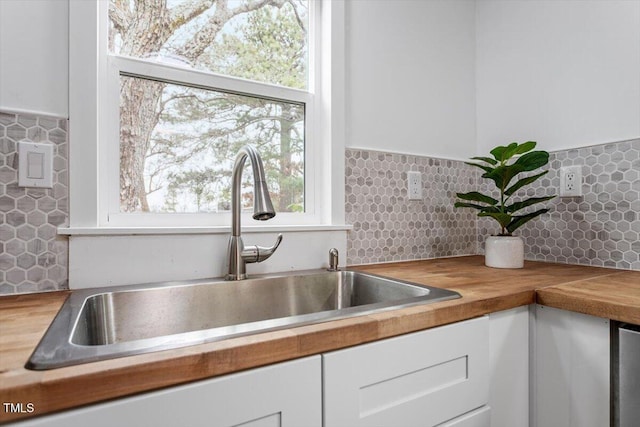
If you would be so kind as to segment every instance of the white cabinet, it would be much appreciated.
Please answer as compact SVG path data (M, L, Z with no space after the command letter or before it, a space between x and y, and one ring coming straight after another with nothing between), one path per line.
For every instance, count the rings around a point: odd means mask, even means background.
M322 427L321 412L321 359L319 355L283 363L180 386L74 410L21 423L21 427L33 426L60 427L110 427L114 426L193 427L241 426L246 427Z
M489 405L491 409L491 427L525 427L529 425L529 330L530 324L529 305L513 309L489 314L490 332L489 336L490 368L489 375L491 379Z
M325 427L390 426L434 426L486 405L489 398L489 352L488 348L489 328L488 316L474 319L329 353L323 355L324 409Z
M538 305L535 309L535 326L533 356L535 363L533 375L534 380L533 419L533 427L601 427L609 425L610 355L610 329L609 320Z
M344 427L373 426L394 427L413 426L430 427L601 427L609 425L609 320L541 306L530 306L499 312L486 316L328 353L157 391L18 423L22 426L71 427L129 425L143 426Z

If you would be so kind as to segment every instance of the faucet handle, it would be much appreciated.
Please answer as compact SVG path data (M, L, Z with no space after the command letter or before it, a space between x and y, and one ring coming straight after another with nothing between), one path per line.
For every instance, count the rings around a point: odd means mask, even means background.
M245 247L242 251L242 257L246 263L252 263L261 262L269 258L276 250L280 244L283 238L283 234L278 234L276 241L274 245L270 247L266 247L255 245Z

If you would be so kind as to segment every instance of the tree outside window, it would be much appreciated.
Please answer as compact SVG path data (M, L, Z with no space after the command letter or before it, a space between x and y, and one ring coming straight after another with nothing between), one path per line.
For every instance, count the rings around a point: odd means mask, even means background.
M229 210L231 170L236 153L242 145L255 145L262 155L275 207L280 212L304 212L305 104L188 85L124 74L120 78L120 212L217 212ZM137 58L303 90L308 88L308 1L296 0L111 0L109 11L109 50L113 55ZM252 201L249 192L242 198L248 207ZM244 185L249 186L251 175L246 173Z

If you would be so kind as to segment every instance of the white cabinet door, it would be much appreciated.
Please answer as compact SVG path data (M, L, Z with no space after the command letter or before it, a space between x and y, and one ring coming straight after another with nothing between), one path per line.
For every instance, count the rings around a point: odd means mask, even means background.
M388 427L417 426L434 426L485 405L488 401L489 390L488 363L489 353L488 348L489 324L487 316L334 352L323 355L324 405L325 427L383 426Z
M436 427L489 427L491 423L492 414L490 406L485 406L481 408L439 425Z
M319 355L307 358L256 369L155 392L118 400L28 421L19 426L74 427L126 426L147 427L218 427L239 426L248 427L321 427L322 422L321 403L321 359Z
M534 375L535 381L533 425L539 427L601 427L609 425L610 355L610 332L609 320L577 313L537 305L535 312L536 319L534 353L535 366Z
M491 380L489 404L491 408L491 427L527 427L529 423L529 331L530 326L529 305L513 309L490 314L489 318L490 330L489 338L490 358L490 376Z

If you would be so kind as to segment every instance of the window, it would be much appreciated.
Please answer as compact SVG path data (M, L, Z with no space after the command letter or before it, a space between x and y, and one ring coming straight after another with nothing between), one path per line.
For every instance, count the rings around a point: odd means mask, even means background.
M262 155L270 190L276 211L292 216L314 212L312 200L305 197L312 182L307 172L313 168L307 151L314 114L313 50L309 35L314 29L314 2L300 0L242 1L172 0L152 3L145 0L109 0L108 11L107 61L108 77L105 81L104 109L108 111L103 132L108 162L105 168L107 183L102 205L106 207L107 225L226 224L229 219L213 214L230 211L231 171L237 150L247 144L254 145ZM243 206L250 209L252 201L252 169L246 168L243 177ZM209 215L166 215L172 213Z
M240 147L248 143L256 146L262 155L273 203L278 212L304 211L304 104L274 100L161 82L135 77L120 76L120 212L188 213L230 211L231 172L235 156ZM142 108L136 100L136 92L157 94L156 108ZM252 171L249 167L243 175L244 187L252 187ZM247 206L250 194L243 200Z
M344 4L311 0L168 0L162 3L137 0L96 0L70 3L70 92L69 96L71 155L70 162L70 232L82 234L85 227L156 227L229 225L230 169L238 147L251 143L261 152L278 216L266 225L317 225L344 224L344 151L344 47L343 43ZM246 206L251 205L251 188L242 196ZM250 168L245 168L245 182L250 183ZM149 8L153 4L162 4L163 9Z

